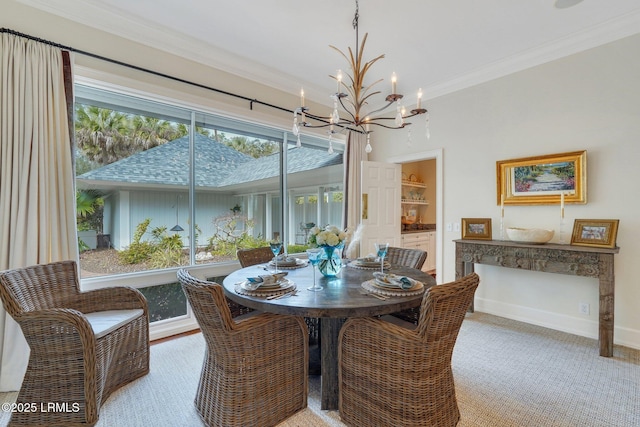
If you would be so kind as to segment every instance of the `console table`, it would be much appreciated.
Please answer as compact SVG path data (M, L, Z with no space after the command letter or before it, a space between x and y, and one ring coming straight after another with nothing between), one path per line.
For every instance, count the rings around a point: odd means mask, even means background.
M615 290L614 267L614 254L619 253L619 248L601 248L554 244L539 245L515 243L510 241L490 240L454 240L456 247L456 280L474 271L474 263L544 272L599 278L599 344L600 356L609 357L613 356L614 326L614 302Z

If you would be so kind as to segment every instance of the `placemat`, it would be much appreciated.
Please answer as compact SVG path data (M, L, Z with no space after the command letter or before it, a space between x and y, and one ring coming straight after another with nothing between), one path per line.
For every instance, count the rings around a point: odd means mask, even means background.
M416 285L413 287L418 289L405 290L397 289L398 290L390 289L383 289L375 285L375 279L371 279L362 283L361 286L369 292L374 293L385 296L413 296L422 294L424 291L424 286L422 282L416 281Z
M269 297L276 296L296 291L296 285L292 281L287 279L279 288L275 288L263 289L259 288L255 290L251 290L245 289L240 285L245 282L236 283L234 291L239 294L244 295L255 297Z
M380 263L376 263L376 265L370 264L362 264L355 260L347 264L347 266L358 269L367 270L380 270ZM391 267L390 263L389 263L385 261L383 265L384 270L385 269L389 269Z
M296 259L296 263L294 264L289 263L289 264L285 263L284 265L280 262L278 262L278 266L277 264L278 269L287 270L291 270L305 267L309 264L307 260L300 259ZM275 268L275 264L272 259L272 261L269 261L268 266L274 268Z

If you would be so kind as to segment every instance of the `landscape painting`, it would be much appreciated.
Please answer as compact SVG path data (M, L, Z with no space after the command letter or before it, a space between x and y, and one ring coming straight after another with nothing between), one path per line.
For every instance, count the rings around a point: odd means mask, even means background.
M562 191L572 193L575 189L575 167L573 162L561 162L557 163L522 166L512 168L512 180L514 184L513 195L525 194L529 195L537 193L551 192L558 193Z
M574 203L586 203L586 151L574 152L507 160L497 162L497 204L549 204Z

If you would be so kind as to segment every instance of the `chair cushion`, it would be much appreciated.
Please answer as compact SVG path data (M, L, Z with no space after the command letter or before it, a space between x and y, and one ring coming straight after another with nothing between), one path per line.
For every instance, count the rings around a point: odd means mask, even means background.
M85 313L85 316L89 322L97 338L100 338L106 335L139 316L143 314L143 309L127 309L125 310L108 310L89 313Z

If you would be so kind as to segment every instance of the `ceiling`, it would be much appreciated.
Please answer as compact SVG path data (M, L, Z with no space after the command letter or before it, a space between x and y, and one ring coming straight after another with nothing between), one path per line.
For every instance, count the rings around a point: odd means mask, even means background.
M585 0L572 7L556 8L553 0L396 0L360 0L359 39L369 32L364 55L367 61L384 53L385 58L375 63L368 75L371 80L384 79L377 87L385 95L390 92L390 74L395 71L398 77L398 92L405 94L405 106L415 104L418 87L423 89L426 104L432 98L640 32L640 0ZM308 99L329 104L329 94L335 92L336 84L330 77L338 68L348 71L346 60L328 46L333 45L345 52L355 48L355 32L352 26L356 1L340 0L311 1L275 0L214 1L203 0L16 0L22 3L59 15L71 20L225 70L298 95L302 86Z

